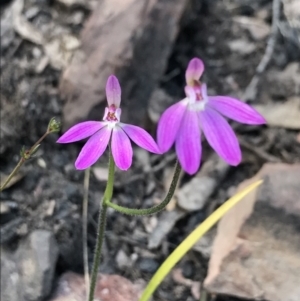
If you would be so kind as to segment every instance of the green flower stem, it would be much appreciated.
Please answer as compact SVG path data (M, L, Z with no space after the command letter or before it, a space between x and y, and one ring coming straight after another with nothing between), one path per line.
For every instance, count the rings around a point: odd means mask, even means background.
M44 133L44 134L27 152L26 150L26 154L22 155L19 161L13 170L9 175L3 184L0 188L0 192L4 190L7 185L25 162L27 160L31 157L32 153L40 143L44 140L46 136L50 134L51 132L48 131Z
M175 170L171 184L168 192L165 198L160 204L150 208L144 209L133 209L125 207L115 204L110 201L110 199L106 201L106 205L124 214L131 215L151 215L161 211L162 210L166 207L172 198L174 194L179 178L181 170L181 168L179 162L177 161L176 163Z
M105 191L104 196L101 203L101 209L99 215L98 226L98 230L93 265L91 277L89 294L88 301L94 301L94 294L96 286L97 279L99 266L100 263L101 253L104 237L106 225L106 216L108 205L107 207L107 202L110 202L113 193L114 179L115 164L112 155L111 151L110 149L109 158L109 170L108 179Z

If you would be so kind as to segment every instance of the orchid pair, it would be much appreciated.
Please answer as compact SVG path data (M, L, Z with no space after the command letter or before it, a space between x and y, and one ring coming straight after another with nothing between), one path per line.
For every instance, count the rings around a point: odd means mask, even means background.
M62 143L75 142L90 137L82 149L75 163L76 169L86 169L97 161L110 143L113 157L116 165L122 170L126 170L132 165L132 148L129 138L139 146L153 153L160 154L168 151L174 143L179 161L183 169L192 176L199 169L201 158L201 133L203 132L208 142L221 158L231 165L237 166L241 160L241 150L236 136L224 116L244 124L264 124L265 120L258 112L248 105L234 98L225 96L208 96L206 84L200 82L200 78L204 70L204 64L200 59L194 58L190 62L186 71L186 84L185 91L187 97L168 108L163 114L158 124L157 137L158 143L142 128L120 122L121 111L120 107L121 97L121 89L117 79L113 74L109 77L106 86L106 93L108 106L105 110L103 121L90 121L79 123L68 130L57 142Z

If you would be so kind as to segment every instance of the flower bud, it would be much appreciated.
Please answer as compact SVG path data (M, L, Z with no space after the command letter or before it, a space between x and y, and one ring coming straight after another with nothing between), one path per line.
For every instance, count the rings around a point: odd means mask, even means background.
M49 122L48 127L47 129L48 133L52 133L57 132L60 130L61 124L61 123L56 120L54 116Z

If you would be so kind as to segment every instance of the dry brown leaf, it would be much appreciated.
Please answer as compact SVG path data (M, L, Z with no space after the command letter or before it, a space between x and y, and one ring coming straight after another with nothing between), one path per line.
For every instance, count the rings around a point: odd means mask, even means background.
M296 96L295 97L291 97L285 102L281 104L277 104L271 103L267 105L258 105L254 107L266 118L268 126L277 126L290 129L300 129L300 97Z
M243 182L238 186L238 191L259 179L264 178L264 183L258 190L250 193L224 216L218 225L217 234L213 244L208 273L204 283L207 289L215 293L235 295L239 297L259 300L282 301L297 301L300 294L299 280L300 276L300 235L298 226L300 214L300 165L276 164L265 164L261 170L252 178Z

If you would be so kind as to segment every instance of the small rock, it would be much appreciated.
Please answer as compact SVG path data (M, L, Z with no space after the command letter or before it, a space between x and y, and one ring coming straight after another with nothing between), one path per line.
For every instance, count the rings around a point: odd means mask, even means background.
M101 182L106 182L108 178L108 168L106 167L96 167L92 168L93 173L97 180L99 180Z
M5 277L1 277L1 292L0 290L1 301L39 301L44 299L51 291L53 279L58 253L58 248L51 232L44 230L34 230L27 238L22 241L15 252L10 252L3 247L1 249L1 275L5 275Z
M5 250L2 246L1 251L1 284L0 297L1 301L18 301L22 300L21 294L20 283L20 278L17 265L12 256L10 251Z
M252 53L256 48L255 44L247 41L243 39L236 39L238 40L234 40L228 43L228 47L229 47L231 51L241 53L239 54L244 54L244 55Z
M31 233L23 243L21 243L16 253L16 259L18 263L20 280L25 300L32 301L36 301L41 300L51 292L52 284L58 253L58 248L52 233L45 230L36 230Z
M121 249L120 249L117 254L116 257L116 261L119 269L123 269L131 265L131 261L130 259L125 252Z
M178 205L182 208L190 212L202 209L220 181L222 180L229 170L229 166L221 159L214 154L209 160L204 163L200 171L191 181L186 184L179 190L177 194L178 200Z
M152 249L156 248L161 245L162 242L166 235L171 231L178 220L179 220L187 214L183 211L178 209L176 209L172 211L163 211L158 220L158 224L157 225L151 234L149 238L148 245L148 249Z
M138 260L138 265L139 269L143 272L149 273L153 273L158 269L159 265L159 264L155 259L147 257L143 257Z
M187 184L182 187L178 193L178 205L182 208L186 210L191 211L199 210L203 208L214 187L215 180L211 178L205 177L201 178L201 181L199 178L195 177Z

